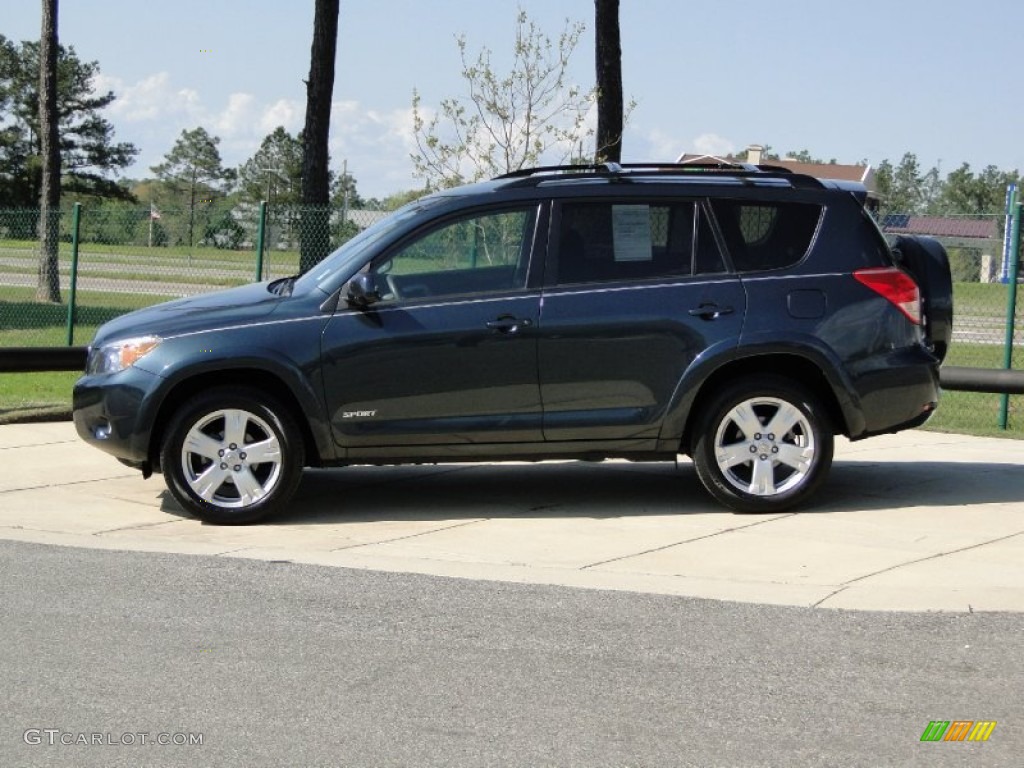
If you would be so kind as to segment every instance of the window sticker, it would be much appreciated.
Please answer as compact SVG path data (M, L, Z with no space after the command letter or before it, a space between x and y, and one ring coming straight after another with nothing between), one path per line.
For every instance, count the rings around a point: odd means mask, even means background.
M652 261L652 243L649 205L613 205L612 210L614 261L622 262Z

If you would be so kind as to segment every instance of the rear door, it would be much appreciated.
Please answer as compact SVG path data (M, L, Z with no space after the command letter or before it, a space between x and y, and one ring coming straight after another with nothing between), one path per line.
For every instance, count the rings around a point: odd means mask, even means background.
M739 280L729 272L701 201L631 198L563 202L555 207L539 334L540 387L544 410L544 436L547 441L610 440L654 441L684 371L703 351L736 345L745 315L745 294Z

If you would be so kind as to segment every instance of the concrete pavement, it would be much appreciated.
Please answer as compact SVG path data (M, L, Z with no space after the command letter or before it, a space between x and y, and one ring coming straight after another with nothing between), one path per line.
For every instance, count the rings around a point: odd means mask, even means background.
M1024 442L915 431L853 443L838 439L832 476L810 508L796 513L756 516L731 514L704 494L692 466L611 462L356 468L307 471L289 515L261 526L211 527L186 516L169 496L159 475L148 480L78 440L70 423L0 426L0 538L92 548L214 555L500 581L548 584L825 608L922 611L1024 611Z

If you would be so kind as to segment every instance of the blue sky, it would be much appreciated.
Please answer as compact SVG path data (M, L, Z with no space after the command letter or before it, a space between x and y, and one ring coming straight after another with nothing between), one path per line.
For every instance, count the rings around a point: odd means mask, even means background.
M974 167L1024 168L1020 75L1024 4L1018 0L774 0L621 0L624 90L638 102L624 139L624 160L672 160L682 152L725 152L761 142L781 151L804 150L843 162L895 160L913 150L926 168L938 163L945 174L966 160ZM100 62L102 87L114 90L118 98L108 113L118 139L132 141L143 151L126 175L143 178L170 148L181 129L202 125L220 138L225 164L240 165L277 124L297 133L304 118L304 78L308 73L313 1L304 0L60 0L60 39L85 59ZM573 60L573 80L586 88L593 84L593 0L342 0L331 141L332 166L338 170L345 159L362 195L379 196L421 185L411 176L411 95L418 88L427 107L464 92L454 35L465 33L471 49L490 46L498 69L507 60L518 6L555 38L568 18L585 22L588 28ZM0 33L17 41L39 37L39 2L2 0Z

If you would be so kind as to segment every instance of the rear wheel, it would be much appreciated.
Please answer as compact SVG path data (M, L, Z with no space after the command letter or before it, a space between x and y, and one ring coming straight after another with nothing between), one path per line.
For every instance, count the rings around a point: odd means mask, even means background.
M692 454L699 478L710 493L724 505L741 512L777 512L793 507L812 495L826 478L833 456L833 436L821 405L813 395L789 379L767 376L742 380L728 387L712 401L698 428Z
M304 463L303 442L290 411L273 398L254 389L220 388L201 395L183 406L173 417L161 450L161 465L168 488L176 500L189 512L207 522L219 524L240 524L251 523L282 511L297 487Z

